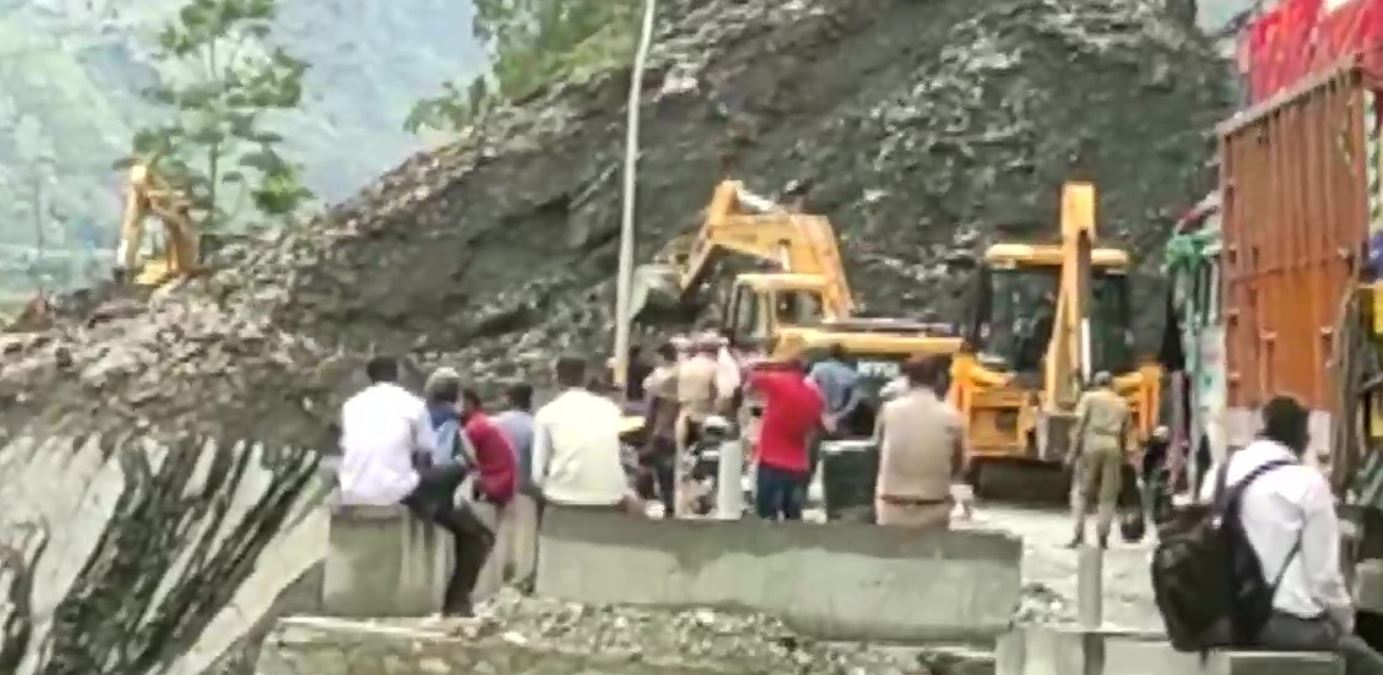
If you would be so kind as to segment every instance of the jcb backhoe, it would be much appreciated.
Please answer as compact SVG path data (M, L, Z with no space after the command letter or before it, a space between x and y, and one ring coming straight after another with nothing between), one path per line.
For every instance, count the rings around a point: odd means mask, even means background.
M900 363L915 354L954 354L961 344L943 325L897 319L866 319L853 316L855 306L833 228L828 218L799 212L748 192L739 181L724 181L717 187L698 232L673 240L650 266L637 269L633 296L635 317L653 290L669 290L685 304L693 304L719 262L735 254L756 262L764 271L742 272L733 276L728 295L721 300L720 329L737 349L785 359L839 343L856 361L861 376L879 386L898 374Z
M997 461L1060 465L1071 450L1075 406L1083 386L1096 372L1107 371L1115 377L1115 389L1129 401L1134 417L1129 447L1145 441L1157 422L1161 369L1155 365L1135 365L1133 352L1132 317L1128 285L1129 255L1121 249L1096 248L1095 186L1074 181L1063 186L1060 244L998 243L987 249L980 270L972 318L966 330L966 345L953 360L950 398L966 419L973 471L980 473Z
M120 243L117 250L114 276L117 283L132 283L137 286L155 286L196 273L199 265L199 234L190 214L190 202L183 193L170 187L154 170L153 163L140 161L130 167L125 188L124 205ZM162 258L149 259L139 268L138 259L146 219L151 214L159 218L164 226L166 241Z

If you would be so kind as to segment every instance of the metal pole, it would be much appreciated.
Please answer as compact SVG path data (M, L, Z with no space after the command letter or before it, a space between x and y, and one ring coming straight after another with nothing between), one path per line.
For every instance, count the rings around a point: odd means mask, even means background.
M1095 546L1082 546L1078 552L1077 588L1078 622L1083 629L1090 630L1099 629L1103 622L1103 566L1104 550Z
M743 445L746 439L740 438L722 442L720 446L719 465L717 480L717 496L716 500L717 518L724 520L736 520L741 518L743 511L742 472L743 466Z
M642 33L634 64L629 93L625 165L624 169L623 204L618 267L614 356L615 370L613 377L615 384L623 391L627 385L628 375L631 319L630 308L634 247L634 222L636 207L636 175L639 150L640 104L645 64L651 41L657 0L645 0Z

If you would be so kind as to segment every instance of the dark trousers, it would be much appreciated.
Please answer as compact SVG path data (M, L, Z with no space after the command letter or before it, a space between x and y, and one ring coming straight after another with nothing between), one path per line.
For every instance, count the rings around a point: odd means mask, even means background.
M766 520L801 520L809 474L777 468L760 464L757 469L755 502L758 516Z
M674 512L676 448L675 439L655 438L651 440L652 449L646 460L646 465L652 473L656 484L657 495L664 508L664 518L674 518Z
M1269 649L1288 651L1325 651L1338 653L1345 662L1345 675L1383 675L1383 657L1360 638L1354 635L1343 635L1338 627L1327 618L1305 619L1275 611L1259 635L1258 646Z
M479 575L494 544L494 535L469 508L454 506L455 493L464 478L464 471L458 466L429 467L418 468L420 482L413 494L403 501L420 517L437 524L448 530L454 537L455 567L445 590L443 609L446 614L470 614L470 597Z

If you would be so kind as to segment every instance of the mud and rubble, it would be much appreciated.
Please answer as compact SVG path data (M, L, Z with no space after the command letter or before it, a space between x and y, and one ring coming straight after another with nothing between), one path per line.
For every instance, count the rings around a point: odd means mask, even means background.
M133 456L152 444L161 453L297 453L332 448L332 418L368 353L406 354L420 365L454 364L484 389L543 372L552 355L564 350L605 351L611 327L627 70L560 84L488 116L447 147L412 158L357 196L311 222L219 252L215 272L137 304L69 314L45 330L0 335L0 455L21 466L38 446L78 455L82 439L100 437L97 466L114 473L112 498L152 506L122 519L77 509L48 524L101 537L121 566L102 568L88 549L29 546L30 524L5 521L6 589L40 596L45 607L84 607L81 593L112 593L166 574L166 560L146 554L158 547L192 547L219 510L186 511ZM959 318L966 280L944 261L978 249L1004 231L1028 238L1054 235L1058 185L1075 174L1101 184L1101 236L1124 243L1141 259L1144 272L1173 215L1204 192L1211 126L1228 110L1227 67L1181 12L1167 11L1160 0L792 0L668 0L663 6L644 89L638 251L645 260L673 233L690 228L726 168L756 191L771 194L794 179L812 183L807 207L830 216L839 230L853 283L869 312ZM100 613L63 613L46 648L21 636L44 617L10 618L0 658L20 657L32 673L76 672L62 665L124 658ZM281 540L286 514L266 507L231 539L233 547L200 552L197 560L234 556L213 578L229 592L246 578L260 553ZM195 628L152 610L121 629L148 632L148 651L124 673L165 661L199 639ZM26 572L48 564L71 571L62 583ZM84 492L91 479L63 477L51 489ZM310 469L314 461L294 454L288 476ZM218 500L243 499L233 475ZM16 487L28 472L0 475L0 486ZM1157 292L1146 276L1137 281L1144 301ZM163 528L161 539L130 534Z

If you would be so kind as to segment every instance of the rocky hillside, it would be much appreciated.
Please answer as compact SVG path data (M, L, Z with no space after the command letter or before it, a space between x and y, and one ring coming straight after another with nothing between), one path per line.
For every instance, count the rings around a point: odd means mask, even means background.
M110 164L127 152L134 130L156 124L158 112L139 93L159 80L159 64L153 55L159 30L186 0L0 0L0 201L0 244L31 245L36 241L31 217L32 179L41 171L33 159L50 152L53 160L43 200L51 216L44 235L48 249L113 249L118 221L119 176ZM275 128L290 139L286 154L303 165L307 185L329 202L342 199L422 146L418 139L401 128L416 99L436 92L444 81L485 70L487 56L470 31L474 10L469 0L400 0L384 3L361 3L344 0L282 0L273 40L310 63L301 111L278 120ZM12 256L0 248L0 286L21 285L29 291L27 279L2 275ZM70 266L53 265L60 282Z
M39 439L63 436L55 446L114 476L101 486L123 500L121 510L63 508L33 518L103 539L99 554L83 547L33 545L31 524L0 535L15 552L0 589L13 599L0 659L22 658L26 673L81 673L82 664L103 663L109 672L144 673L205 642L201 633L227 595L195 600L186 589L213 586L229 594L263 570L263 550L282 544L312 463L301 449L329 449L331 418L364 355L378 350L409 354L425 365L449 361L486 386L542 370L553 353L569 348L603 349L610 330L627 70L547 90L490 116L447 148L416 156L314 222L261 245L231 250L218 273L143 303L113 303L41 332L0 337L0 424L0 459L25 464ZM844 239L853 284L872 311L953 313L961 280L940 264L944 254L978 247L1003 227L1040 237L1053 231L1058 185L1075 171L1100 183L1104 233L1151 259L1172 215L1204 193L1210 128L1226 111L1225 67L1184 14L1165 10L1160 0L757 0L667 0L644 88L644 145L640 172L640 254L647 257L668 236L689 227L727 164L757 192L774 192L793 178L813 181L810 208L830 215ZM141 582L140 609L111 624L98 598ZM186 463L166 463L183 454L212 457L200 490L179 483ZM86 494L93 478L58 474L45 490ZM5 471L0 484L34 495L32 474ZM168 562L181 552L193 562L168 576ZM179 592L155 592L165 575ZM200 495L201 511L177 506ZM144 635L136 650L124 636Z

